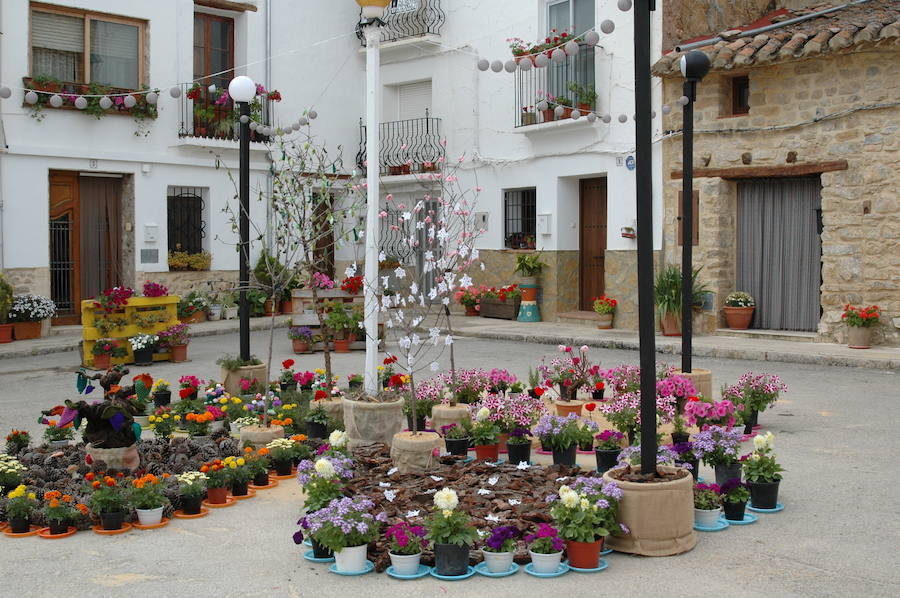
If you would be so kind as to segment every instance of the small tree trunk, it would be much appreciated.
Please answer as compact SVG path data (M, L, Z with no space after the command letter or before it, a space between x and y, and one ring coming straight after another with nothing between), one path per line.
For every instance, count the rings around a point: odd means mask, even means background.
M417 403L415 387L414 376L412 369L409 370L410 381L410 389L411 395L410 399L411 409L412 436L416 436L419 431L417 425Z
M328 396L331 397L330 392L332 381L332 369L330 347L331 333L330 329L326 326L324 315L320 307L318 298L317 287L313 284L311 288L313 299L313 303L317 316L322 334L323 344L324 362L328 386Z

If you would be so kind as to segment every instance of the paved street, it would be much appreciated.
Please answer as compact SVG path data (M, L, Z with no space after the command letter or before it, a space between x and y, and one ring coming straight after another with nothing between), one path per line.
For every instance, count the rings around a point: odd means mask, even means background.
M777 372L790 387L790 393L759 421L776 435L776 449L786 472L780 499L787 507L780 515L760 515L759 523L701 536L695 550L683 556L652 559L610 554L608 571L589 576L570 573L556 580L537 580L522 573L500 580L480 578L454 583L426 579L401 583L383 575L342 578L328 573L326 566L307 563L290 539L302 500L294 482L288 482L245 503L215 512L200 521L176 521L164 529L104 538L87 532L59 542L0 537L4 596L42 596L63 591L70 596L109 596L124 593L145 596L294 596L325 598L332 596L549 596L644 595L899 596L897 544L900 534L900 499L897 491L899 436L897 429L898 373L889 371L701 358L694 365L712 369L716 388L748 370ZM75 352L0 361L0 430L4 434L15 425L39 434L38 410L74 396ZM459 367L506 367L521 377L553 346L463 338L456 345ZM180 375L219 376L213 361L226 349L237 348L237 334L194 339L190 347L191 363L154 365L149 372L175 382ZM592 350L605 367L638 360L636 351ZM362 369L363 355L335 356L336 372L344 375ZM289 356L289 343L282 330L276 332L275 363ZM299 367L312 369L321 365L321 355L296 357ZM254 351L264 357L267 335L258 332L253 335Z

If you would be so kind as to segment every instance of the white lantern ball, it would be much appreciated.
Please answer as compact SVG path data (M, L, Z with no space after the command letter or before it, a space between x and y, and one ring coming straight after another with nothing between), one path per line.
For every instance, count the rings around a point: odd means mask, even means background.
M86 98L79 96L75 99L74 104L77 109L82 110L86 109L88 105Z
M259 125L254 121L252 122L250 122L249 126L250 130L254 130L253 131L257 130L257 129Z
M530 71L534 67L533 63L530 58L525 58L518 63L518 69L524 72Z
M611 34L615 29L615 23L611 20L607 19L607 20L602 21L600 27L601 31L605 34Z
M99 104L100 108L104 110L109 109L112 105L112 101L109 97L105 96L100 99Z
M6 86L2 86L1 88L0 86L0 98L4 99L8 99L11 95L11 90L10 88Z
M651 113L651 119L655 119L657 115L656 111L654 110L652 110Z
M146 100L148 104L154 105L157 103L158 99L158 94L152 91L146 94Z
M494 60L491 64L491 70L496 73L498 73L502 71L504 67L503 62L499 60Z
M217 89L216 85L214 84L212 84L208 86L208 91L211 95L212 94L216 93Z
M630 10L632 7L632 0L618 0L618 8L622 11L624 12Z
M589 112L586 117L588 121L588 122L593 123L597 120L597 115L593 112Z
M670 113L671 111L671 106L670 106L667 104L662 106L662 113L666 115Z
M508 73L512 73L516 71L517 67L515 60L510 59L504 64L504 68Z
M253 100L256 95L256 85L252 79L244 75L240 75L232 79L228 87L228 91L230 98L237 102L249 102Z
M542 100L537 103L536 108L539 111L543 111L548 109L549 107L548 103L546 100Z
M483 58L478 61L477 66L480 71L487 71L490 67L490 63L491 62L486 59Z
M309 120L314 120L316 119L318 115L316 111L314 110L309 110L307 115Z
M578 120L581 116L581 112L577 109L574 109L571 114L571 118L574 120Z
M572 56L578 54L580 48L578 43L574 40L570 40L564 45L564 49L567 55Z
M623 124L627 122L628 118L627 115L623 114L620 114L618 117L618 121Z
M549 62L549 57L545 53L541 53L536 55L534 59L534 63L536 67L541 68L548 66Z
M564 107L560 105L557 105L554 110L554 115L558 118L562 116L564 112Z
M686 106L690 101L688 97L686 96L682 96L678 98L677 103L682 106Z
M170 96L173 98L179 98L181 95L181 88L178 86L172 86L169 91Z
M298 130L302 127L301 126L298 121L294 123L292 123L291 127L292 131L300 131Z
M553 62L560 63L564 62L566 58L566 54L564 50L560 48L557 48L552 51L551 55L551 59Z
M300 118L298 121L299 124L302 128L302 126L306 126L308 123L309 122L306 117L300 117Z
M604 114L602 118L602 120L605 124L609 124L610 123L612 119L611 115L607 114Z
M242 124L244 124L248 123L250 119L248 115L241 115L239 119Z
M585 34L584 38L587 45L591 46L595 46L599 41L600 37L598 32L594 31L590 31Z
M62 97L57 94L53 94L49 99L49 103L52 107L57 108L61 107L63 103Z
M25 102L32 105L38 103L38 94L33 91L28 91L24 97Z
M136 103L136 99L131 95L126 95L123 102L126 108L130 108L134 107Z

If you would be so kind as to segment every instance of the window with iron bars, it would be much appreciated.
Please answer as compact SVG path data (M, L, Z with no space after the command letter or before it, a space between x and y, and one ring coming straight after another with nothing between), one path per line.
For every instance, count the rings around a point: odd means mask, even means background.
M204 196L208 195L208 189L199 187L169 187L167 202L167 218L168 250L195 253L202 252L206 225L204 218L205 204Z
M504 247L512 249L535 249L536 224L536 189L531 189L504 190Z

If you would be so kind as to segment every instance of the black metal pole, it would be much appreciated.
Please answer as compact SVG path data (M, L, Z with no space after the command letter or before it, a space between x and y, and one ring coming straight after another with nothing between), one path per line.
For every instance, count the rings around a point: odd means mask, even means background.
M249 138L250 134L249 123L250 108L248 102L239 102L240 113L241 117L248 117L240 119L239 161L239 201L240 205L239 224L240 249L239 254L239 290L240 358L245 361L250 359L250 343L249 304L247 294L249 283L249 236L250 232L249 219Z
M681 229L682 229L682 346L682 372L688 373L692 371L692 306L693 291L692 287L693 275L692 255L693 235L693 113L696 96L697 82L693 80L686 80L682 90L689 101L683 108L683 180Z
M652 176L651 84L650 41L650 12L655 8L653 0L637 0L634 6L634 47L636 126L636 179L638 300L641 380L641 470L643 474L656 473L657 454L656 429L656 387L654 290Z

